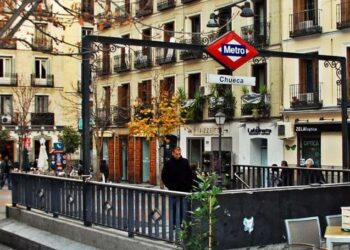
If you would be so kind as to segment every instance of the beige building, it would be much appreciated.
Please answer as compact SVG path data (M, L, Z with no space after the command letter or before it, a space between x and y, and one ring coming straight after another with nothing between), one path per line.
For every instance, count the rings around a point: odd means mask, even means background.
M257 58L256 62L250 61L232 73L206 55L192 51L120 45L116 46L104 46L96 57L94 79L93 83L97 88L99 108L105 117L109 117L110 126L104 134L102 158L108 161L111 180L155 184L159 183L159 176L164 159L169 156L169 148L173 145L180 145L184 156L199 167L215 169L218 156L218 128L213 117L220 109L226 113L226 122L223 129L223 164L240 163L263 165L269 165L283 159L283 141L277 137L277 123L280 119L280 107L282 103L282 60L274 58ZM251 6L255 13L254 17L244 18L240 16L243 0L233 7L232 1L180 0L127 1L107 2L105 6L95 6L97 18L98 35L126 38L196 44L205 44L228 31L234 31L257 48L282 51L280 5L270 0L252 1ZM132 119L134 102L138 97L145 106L150 105L153 97L159 95L160 91L165 90L175 93L180 88L184 90L186 100L182 104L190 109L194 107L193 103L197 102L201 104L193 116L186 116L187 123L184 127L169 136L170 145L163 145L166 150L156 150L161 147L154 140L148 141L144 138L130 136L127 127L127 122ZM256 86L242 89L242 86L212 84L207 82L207 74L221 74L239 76L256 76ZM212 13L218 17L216 21L219 27L210 29L207 24ZM255 104L249 101L252 97L256 98Z
M21 137L23 147L27 147L30 162L38 157L40 145L39 141L42 137L46 139L46 146L48 153L53 147L53 143L58 142L58 138L64 126L72 126L76 129L80 113L80 96L79 92L80 74L80 59L78 46L85 28L92 30L92 24L87 23L79 24L75 18L65 15L65 11L53 1L43 1L32 16L22 24L13 37L17 39L2 39L0 43L0 101L1 127L10 131L11 141L6 147L7 153L13 161L19 161ZM7 6L3 3L4 10L0 15L0 23L2 27L6 24L6 13L12 12L14 6ZM21 117L22 109L28 103L28 114L26 118ZM66 27L56 25L47 19L56 18ZM67 6L71 6L72 1L61 1ZM79 152L72 157L79 159ZM45 32L51 35L46 37ZM25 10L30 10L28 5Z
M313 158L316 164L323 167L328 166L342 167L342 144L341 111L340 105L341 99L341 87L336 83L340 79L336 69L326 65L324 61L295 59L284 59L282 67L283 75L283 111L285 130L279 135L284 139L285 159L292 164L302 164L308 158ZM296 1L283 1L281 10L283 51L290 52L307 53L348 57L350 49L349 44L350 37L348 29L350 22L349 2L341 0L335 1L307 0L300 0ZM347 63L347 75L349 72L349 63Z

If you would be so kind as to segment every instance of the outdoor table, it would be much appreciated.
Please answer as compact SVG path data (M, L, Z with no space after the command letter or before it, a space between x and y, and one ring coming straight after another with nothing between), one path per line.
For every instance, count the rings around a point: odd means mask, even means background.
M350 243L350 232L346 232L341 230L341 226L327 226L325 234L326 241L327 247L328 250L332 250L333 248L333 243Z

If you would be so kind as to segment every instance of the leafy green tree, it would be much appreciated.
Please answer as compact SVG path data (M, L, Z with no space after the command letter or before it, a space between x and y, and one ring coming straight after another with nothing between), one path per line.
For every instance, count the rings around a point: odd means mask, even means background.
M59 139L63 142L65 151L68 156L69 156L67 160L67 166L70 166L69 160L71 159L71 154L73 154L80 146L81 136L80 138L80 133L70 126L66 126L68 127L64 127L63 130L62 136L59 137Z
M5 129L6 130L0 130L0 152L2 152L5 148L6 143L10 140L10 135L9 131Z

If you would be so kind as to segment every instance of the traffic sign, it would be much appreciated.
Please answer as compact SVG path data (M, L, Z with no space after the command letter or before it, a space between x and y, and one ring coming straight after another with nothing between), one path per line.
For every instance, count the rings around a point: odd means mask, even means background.
M256 80L256 79L257 78L253 77L235 76L227 75L207 74L207 83L218 84L225 84L238 85L251 86L255 86Z
M206 50L213 58L226 67L232 70L236 69L252 58L256 56L258 52L255 48L250 45L235 33L233 32L228 32L216 40L207 47Z

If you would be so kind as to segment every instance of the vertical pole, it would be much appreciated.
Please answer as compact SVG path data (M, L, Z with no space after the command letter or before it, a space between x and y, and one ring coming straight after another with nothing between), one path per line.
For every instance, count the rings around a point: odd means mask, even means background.
M221 126L223 125L219 125L219 154L218 158L219 172L218 183L221 188L222 185L222 164L221 147L221 138L222 128Z
M82 95L82 110L83 134L83 157L84 175L89 175L90 173L91 160L90 157L90 107L89 103L90 95L91 73L90 56L91 52L90 49L91 45L91 41L88 36L84 36L82 43L82 79L81 83ZM83 194L83 217L85 226L92 226L92 189L87 187L88 186L84 177Z
M347 109L348 102L347 97L347 90L346 69L346 58L342 58L340 61L341 67L341 83L342 97L341 106L342 126L342 150L343 158L342 156L343 164L343 169L349 169L349 157L348 153L349 148L348 129L347 118L348 120Z

